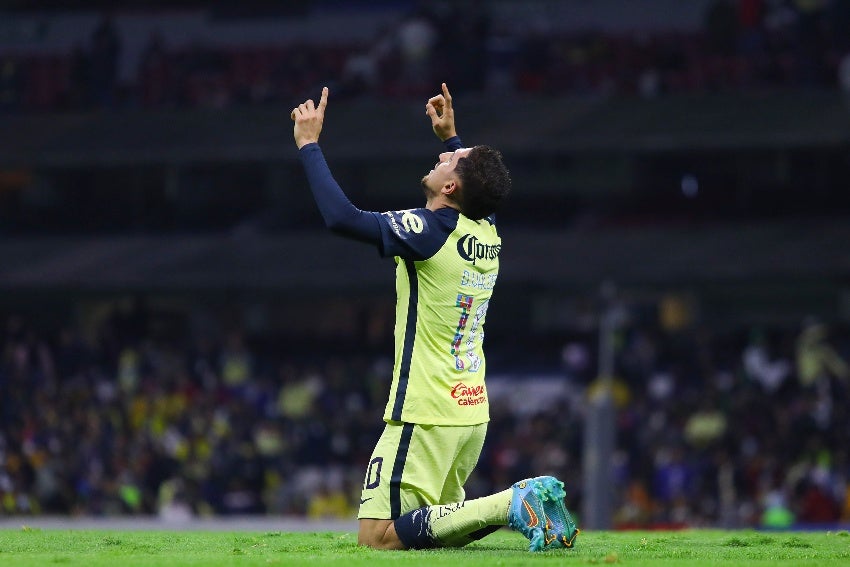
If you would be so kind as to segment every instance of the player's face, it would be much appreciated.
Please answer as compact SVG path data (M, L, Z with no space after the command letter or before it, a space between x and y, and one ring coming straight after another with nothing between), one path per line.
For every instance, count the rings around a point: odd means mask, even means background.
M462 148L452 152L446 152L439 154L439 161L435 164L434 168L425 175L422 179L422 187L428 197L439 192L448 182L457 179L454 173L458 160L468 155L472 148Z

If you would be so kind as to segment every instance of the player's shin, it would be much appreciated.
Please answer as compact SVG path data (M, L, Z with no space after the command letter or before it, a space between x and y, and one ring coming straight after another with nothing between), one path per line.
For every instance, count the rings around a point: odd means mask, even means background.
M418 549L438 547L460 547L487 535L502 526L507 525L508 510L511 502L512 490L506 490L490 496L464 502L420 508L402 516L395 521L394 526L399 538L408 549Z

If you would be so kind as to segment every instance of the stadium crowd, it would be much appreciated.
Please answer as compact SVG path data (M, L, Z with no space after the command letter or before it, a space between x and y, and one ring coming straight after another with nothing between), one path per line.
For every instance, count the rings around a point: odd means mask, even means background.
M121 107L140 108L226 108L239 105L271 103L289 105L319 83L331 85L337 98L362 96L423 96L434 83L444 80L463 91L488 91L501 93L582 94L598 95L684 93L711 91L749 91L779 87L812 87L850 90L850 5L840 0L717 0L708 4L700 30L685 32L662 28L624 32L593 29L564 31L544 21L521 27L494 20L475 2L444 4L427 3L377 34L372 41L337 39L322 45L281 39L278 44L218 46L199 43L171 48L163 34L152 33L135 69L121 70L122 30L108 16L87 36L83 35L69 53L0 53L0 111L72 111Z
M196 516L258 514L345 518L353 516L365 464L380 428L391 364L385 355L354 340L347 354L316 339L311 350L233 330L214 336L161 337L154 316L119 309L93 325L68 325L54 333L19 315L4 315L0 344L0 514L157 515L174 521ZM616 459L612 473L617 488L615 522L621 528L663 526L780 526L850 522L850 369L850 335L847 328L808 321L799 330L779 327L714 333L700 327L671 331L648 324L629 324L619 332L615 394L618 406ZM516 391L534 392L534 378L513 378L505 395L492 394L492 423L481 462L467 489L469 498L497 490L531 474L556 474L567 482L569 508L580 511L582 492L582 413L587 394L595 389L595 335L573 332L535 357L549 362L548 382L557 386L555 395L525 396L523 411L515 410ZM506 365L530 353L511 353L511 342L490 342L492 384L501 372L520 377L524 368Z

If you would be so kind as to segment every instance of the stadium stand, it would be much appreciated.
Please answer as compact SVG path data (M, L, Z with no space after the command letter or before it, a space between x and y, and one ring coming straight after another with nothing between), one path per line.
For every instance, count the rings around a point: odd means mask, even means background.
M201 333L175 332L175 321L141 303L112 303L87 327L64 325L50 332L20 315L5 315L0 374L3 390L0 501L4 514L159 515L163 517L263 514L351 517L369 447L380 431L375 417L381 410L391 362L368 344L361 344L353 337L370 335L367 327L349 329L347 353L331 345L335 341L274 339L226 327L224 311L214 312ZM617 527L677 526L764 527L768 506L784 505L799 525L846 522L849 514L844 473L847 465L850 329L807 320L799 328L757 325L720 332L705 328L669 329L636 318L623 329L618 361ZM529 355L544 360L546 373L530 374L507 343L497 345L499 368L514 372L493 377L494 429L469 491L484 494L538 470L565 477L573 506L580 504L581 409L584 389L594 385L594 335L575 331ZM524 390L548 393L518 406L513 393L520 383Z

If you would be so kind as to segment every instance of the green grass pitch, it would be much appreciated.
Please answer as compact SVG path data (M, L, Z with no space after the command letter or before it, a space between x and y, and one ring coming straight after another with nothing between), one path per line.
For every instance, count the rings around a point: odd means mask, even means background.
M0 530L0 565L19 566L164 566L233 566L278 565L400 567L416 565L461 567L551 565L695 566L724 565L815 566L850 565L850 532L774 532L695 530L671 532L593 532L580 534L575 549L533 553L526 552L526 540L520 535L504 529L464 549L393 552L370 550L356 546L356 534L344 532L268 532L264 533L236 532L80 530L20 528Z

